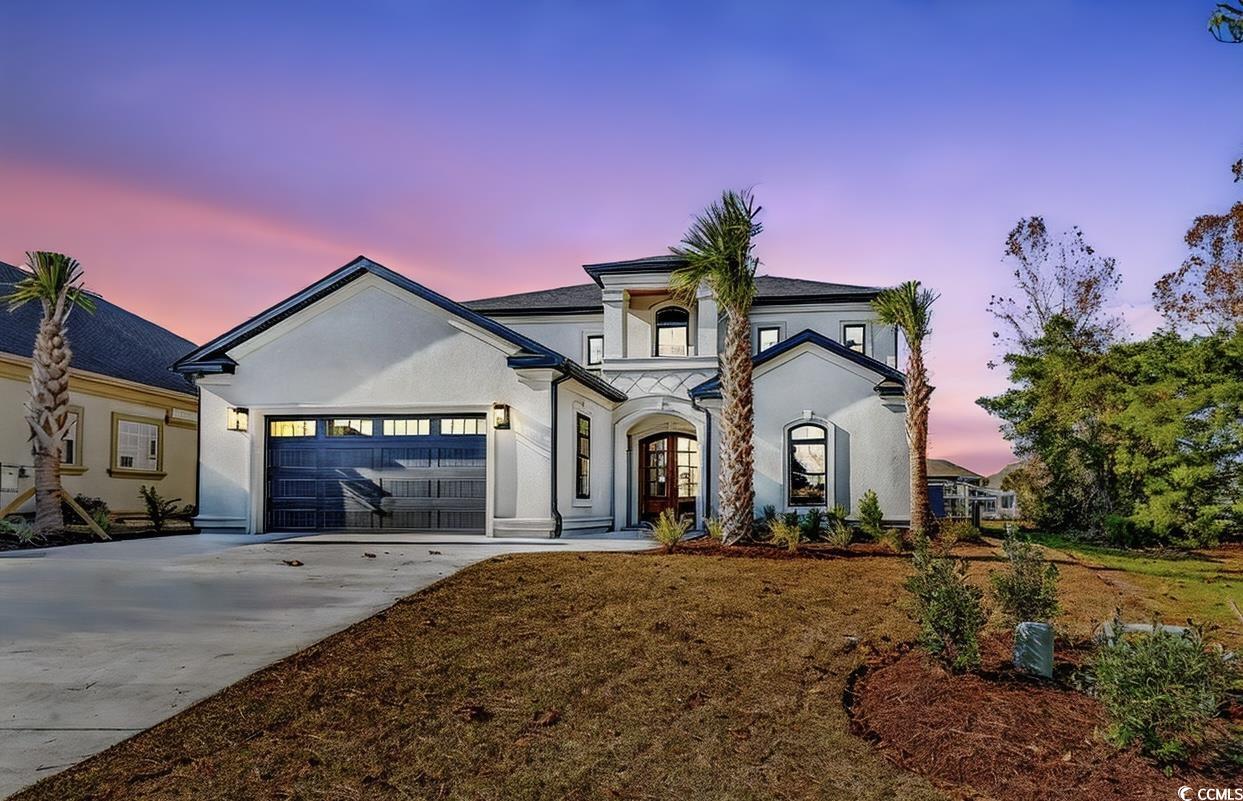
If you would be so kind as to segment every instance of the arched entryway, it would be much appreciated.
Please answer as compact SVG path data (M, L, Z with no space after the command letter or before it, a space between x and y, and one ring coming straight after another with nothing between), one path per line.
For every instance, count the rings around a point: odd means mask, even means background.
M695 524L697 500L699 496L701 476L699 444L694 434L673 431L649 435L640 440L638 451L639 514L640 522L654 522L665 510L671 510L679 517L689 517Z

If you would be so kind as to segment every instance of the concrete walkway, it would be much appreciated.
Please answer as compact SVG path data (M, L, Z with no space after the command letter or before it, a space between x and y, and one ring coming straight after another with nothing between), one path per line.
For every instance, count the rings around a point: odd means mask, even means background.
M626 534L544 540L487 539L479 536L326 534L302 537L191 535L0 554L0 797L4 797L155 724L262 667L299 650L476 561L504 553L540 551L638 550L649 544ZM287 566L284 560L300 560L302 567Z

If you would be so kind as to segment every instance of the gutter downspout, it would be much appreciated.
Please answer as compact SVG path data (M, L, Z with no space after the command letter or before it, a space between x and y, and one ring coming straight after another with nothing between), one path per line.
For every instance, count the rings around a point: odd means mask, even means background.
M706 421L705 427L706 447L700 450L703 466L704 488L704 520L708 519L711 515L710 497L713 480L711 455L712 451L712 415L710 410L705 407L701 407L696 399L692 397L691 402L692 408L703 413Z
M561 538L563 529L563 520L559 511L558 500L558 385L571 377L567 370L550 382L550 410L551 418L550 441L550 476L551 480L550 501L550 510L554 523L553 538Z

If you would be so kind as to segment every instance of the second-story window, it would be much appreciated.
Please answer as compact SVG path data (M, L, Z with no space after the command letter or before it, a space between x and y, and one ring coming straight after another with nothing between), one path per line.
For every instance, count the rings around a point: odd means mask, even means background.
M602 364L603 360L603 352L604 342L603 335L592 334L587 336L587 355L586 362L588 366L598 366Z
M780 327L760 327L757 332L757 352L761 352L776 345L780 340Z
M658 311L656 315L656 342L655 355L676 357L688 355L689 314L687 310L679 307L668 307Z
M843 326L843 343L846 347L859 353L866 354L865 345L865 324L847 324Z

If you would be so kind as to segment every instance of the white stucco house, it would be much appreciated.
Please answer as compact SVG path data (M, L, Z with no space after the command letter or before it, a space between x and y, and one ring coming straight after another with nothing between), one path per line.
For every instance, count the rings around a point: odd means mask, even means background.
M681 263L671 256L585 266L589 283L458 303L364 257L359 258L182 358L173 369L194 379L200 394L199 527L257 532L346 529L463 531L498 536L546 536L634 527L671 507L702 522L715 505L719 450L717 368L724 327L714 298L705 290L689 306L676 303L667 290L669 273ZM752 318L755 364L756 504L790 511L841 504L852 510L866 489L875 489L888 518L904 522L909 508L909 474L896 331L877 323L868 304L878 289L762 275Z

